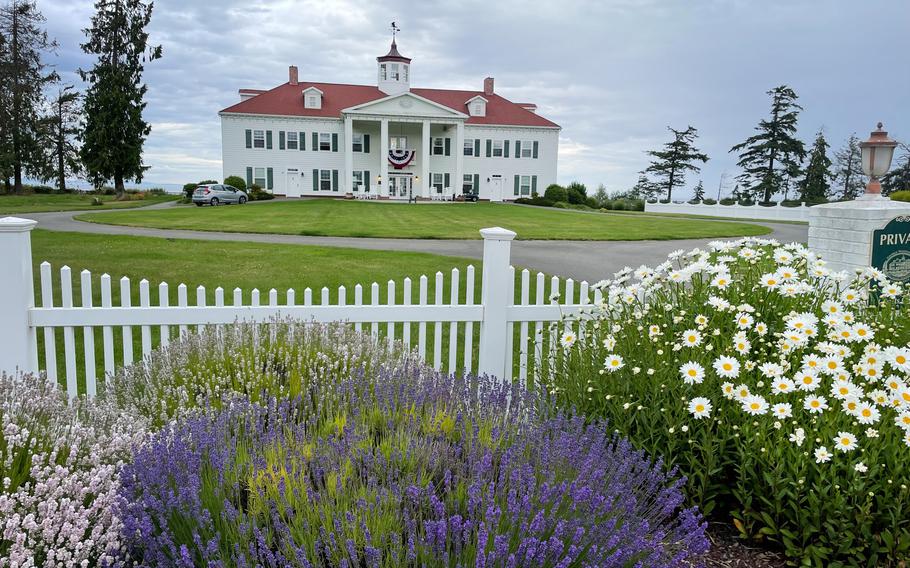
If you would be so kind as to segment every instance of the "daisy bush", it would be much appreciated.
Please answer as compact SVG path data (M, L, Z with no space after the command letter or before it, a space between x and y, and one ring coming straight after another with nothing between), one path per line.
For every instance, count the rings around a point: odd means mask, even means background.
M118 496L120 468L130 457L132 447L143 438L143 422L123 414L105 402L88 403L79 399L69 404L59 386L43 377L29 375L15 376L1 374L0 379L0 532L0 567L111 566L120 554L122 526L113 509Z
M130 560L141 566L273 566L363 567L436 566L679 566L708 549L704 526L696 510L682 508L681 480L618 437L580 418L544 412L533 395L488 379L454 378L408 363L376 370L373 378L361 373L324 374L292 399L230 397L169 425L139 451L124 473L122 515Z
M663 456L688 478L688 496L719 521L734 524L744 537L777 543L794 562L810 565L902 565L910 556L910 338L910 314L902 288L871 268L857 274L834 273L802 245L748 238L738 242L713 242L708 250L679 251L658 267L623 270L610 280L598 283L605 301L577 319L560 323L574 338L555 351L539 380L556 399L595 417L602 417L639 447Z

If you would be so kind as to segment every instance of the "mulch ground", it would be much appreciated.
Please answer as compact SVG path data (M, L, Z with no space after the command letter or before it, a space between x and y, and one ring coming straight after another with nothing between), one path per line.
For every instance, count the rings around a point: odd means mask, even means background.
M786 565L785 557L776 551L772 551L740 540L730 527L722 524L710 523L708 528L707 535L711 543L711 548L707 555L694 562L690 563L690 566L703 566L707 568L778 568Z

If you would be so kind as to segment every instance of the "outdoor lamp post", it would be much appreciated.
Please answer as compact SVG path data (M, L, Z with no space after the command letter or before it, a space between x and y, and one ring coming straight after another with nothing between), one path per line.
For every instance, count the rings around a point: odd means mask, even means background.
M889 138L886 131L883 131L883 124L879 122L876 130L872 132L868 140L860 143L863 171L870 179L862 199L874 199L881 198L881 185L879 180L889 169L897 142Z

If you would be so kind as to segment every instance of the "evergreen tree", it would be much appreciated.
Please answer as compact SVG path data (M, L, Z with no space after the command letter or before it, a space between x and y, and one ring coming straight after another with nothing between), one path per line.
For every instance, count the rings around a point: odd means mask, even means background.
M897 191L906 191L910 190L910 145L902 143L899 147L901 154L895 161L891 169L880 180L882 187L882 194L886 196Z
M633 199L639 199L650 200L657 196L661 189L658 185L651 181L644 172L639 172L639 177L637 182L628 192L629 197Z
M673 136L673 140L665 144L663 150L653 150L646 153L655 158L645 172L652 172L663 181L659 184L666 190L668 202L672 197L673 188L684 184L686 171L700 172L700 167L693 163L698 161L705 163L710 159L693 145L698 135L696 129L690 125L686 130L678 130L668 127Z
M844 200L853 200L864 192L866 180L862 168L861 150L859 146L860 140L852 133L841 149L835 152L834 171L835 181L840 191L839 197Z
M762 119L756 129L758 133L731 148L730 152L739 152L738 164L744 171L737 179L753 197L761 195L764 202L770 201L771 196L781 191L788 176L793 178L806 154L803 143L795 137L797 126L798 112L803 109L796 103L797 95L788 87L783 85L766 92L772 99L770 119Z
M91 28L84 30L88 40L82 46L83 51L98 57L91 71L80 70L81 78L89 84L84 100L85 127L82 136L81 159L90 179L97 188L112 179L118 195L122 195L126 178L140 182L147 167L142 164L142 148L151 128L143 119L142 113L146 105L144 98L148 87L142 82L144 64L161 58L161 46L148 46L148 34L146 30L151 18L153 5L139 0L97 0Z
M702 180L700 180L694 190L694 199L698 201L703 201L705 197L705 191Z
M598 186L592 198L597 202L598 206L601 206L609 200L609 195L605 187L601 182Z
M66 177L75 175L80 171L79 152L74 139L78 133L79 109L79 94L72 90L74 86L70 85L61 89L53 101L50 115L47 119L49 136L53 150L53 176L56 180L58 189L66 191Z
M3 38L3 45L0 51L0 91L6 91L0 100L5 110L0 111L0 122L3 132L0 136L0 166L7 186L12 176L12 191L21 192L23 175L40 177L46 169L46 155L41 141L42 125L41 110L44 86L58 79L56 72L48 72L42 57L56 48L56 43L49 39L42 26L45 20L34 2L29 0L14 0L0 8L0 34Z
M810 151L804 177L799 184L800 194L800 200L810 202L817 202L825 200L829 192L832 177L831 169L832 161L828 158L827 151L829 146L821 130L820 130Z

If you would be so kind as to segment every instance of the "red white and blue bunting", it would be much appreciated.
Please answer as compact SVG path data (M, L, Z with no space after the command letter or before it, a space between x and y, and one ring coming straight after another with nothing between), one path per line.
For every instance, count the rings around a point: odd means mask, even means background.
M413 159L415 155L415 150L397 149L391 149L388 153L388 162L396 169L401 169L408 165Z

